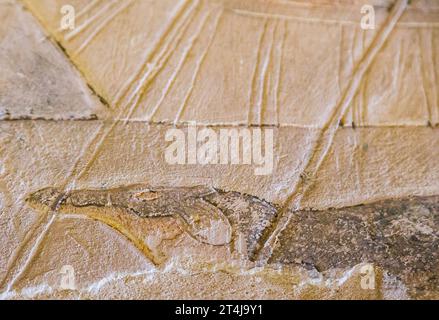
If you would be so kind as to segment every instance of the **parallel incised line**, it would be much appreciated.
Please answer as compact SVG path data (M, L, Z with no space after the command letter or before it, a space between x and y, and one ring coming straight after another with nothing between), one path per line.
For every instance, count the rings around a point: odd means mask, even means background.
M309 188L317 172L328 153L330 149L340 122L347 110L353 98L358 91L364 76L374 59L388 38L407 6L407 0L398 0L394 6L386 22L368 49L364 54L362 59L354 70L349 83L341 99L335 106L329 119L320 133L316 143L304 167L301 178L291 194L287 198L285 203L280 210L278 217L272 232L267 238L257 256L259 261L266 261L270 256L279 235L288 223L293 212L299 210L301 205L301 201Z

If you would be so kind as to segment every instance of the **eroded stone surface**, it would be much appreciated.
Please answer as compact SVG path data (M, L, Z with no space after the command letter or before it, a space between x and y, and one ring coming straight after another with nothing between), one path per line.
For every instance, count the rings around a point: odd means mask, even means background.
M211 195L207 198L209 202L217 206L228 218L234 228L233 232L234 238L234 249L248 259L254 259L257 251L260 247L262 242L270 231L277 215L277 207L273 204L253 196L236 192L228 192L221 191Z
M378 266L404 282L409 289L409 293L416 297L438 297L439 291L439 197L388 200L375 203L339 209L332 209L321 211L302 211L294 212L288 226L282 231L276 247L270 260L271 263L282 263L303 265L321 272L336 268L344 269L362 263L371 263Z
M365 31L359 28L361 1L341 0L332 8L326 0L304 1L172 1L0 0L0 15L6 21L0 28L5 80L0 83L0 101L8 106L1 117L20 121L0 121L0 237L0 298L349 298L372 299L437 297L437 196L439 192L439 130L434 127L438 119L437 96L438 8L434 0L413 0L404 10L382 47L373 44L392 9L389 1L375 0L378 29ZM275 142L273 175L254 176L254 166L238 165L172 166L164 160L166 130L187 121L213 125L215 131L235 125L263 124L274 130ZM281 230L270 264L261 264L257 252L278 226L277 216L295 200L294 191L306 179L308 187L285 230ZM378 49L351 98L343 98L362 57L373 49ZM61 5L72 4L77 10L77 30L60 31ZM76 269L77 290L67 291L59 287L61 268L68 264ZM373 263L376 274L376 288L366 290L361 286L364 263ZM158 200L157 190L148 190L152 185L181 190L155 208L143 205ZM201 185L215 191L188 199L179 198L182 189ZM26 196L49 186L55 193L40 193L44 206L26 206ZM315 172L307 171L307 162L317 154ZM107 104L108 114L104 114L92 90ZM343 102L348 103L345 115L338 119ZM187 217L215 217L211 219L180 219L186 213ZM230 224L216 223L226 217ZM57 41L66 51L55 49ZM91 121L52 121L70 119Z
M124 274L124 267L130 260L118 260L118 274L114 280L109 268L79 284L83 295L89 284L108 277L108 285L125 277L135 277L133 285L139 291L128 296L154 297L141 294L143 279L150 279L142 270L151 268L151 256L165 269L187 270L189 274L209 271L209 281L223 281L212 270L224 269L242 279L249 279L252 269L246 262L251 250L257 249L264 223L259 215L249 217L248 212L265 212L267 217L273 217L278 207L271 203L282 204L286 197L280 192L272 193L268 190L281 190L299 177L299 171L293 176L291 170L299 154L306 154L306 141L312 141L313 131L296 128L283 128L278 134L280 155L275 166L274 177L254 176L251 166L208 166L195 173L190 167L172 167L163 161L165 126L148 127L138 122L118 126L87 173L76 182L79 190L110 189L114 186L145 182L183 187L203 184L225 190L239 190L206 198L228 216L233 227L245 234L246 242L235 232L229 245L220 247L203 244L192 238L174 218L144 219L123 210L106 207L67 207L63 212L69 219L78 220L74 225L79 230L94 230L86 239L95 239L93 233L99 234L104 230L108 232L107 246L94 247L92 240L83 240L90 244L88 253L75 246L66 249L69 253L58 263L53 258L60 249L51 249L53 237L44 237L40 248L46 248L38 254L39 264L31 263L13 287L18 290L36 287L45 283L45 278L38 277L30 283L27 274L44 274L47 269L44 260L53 262L50 268L67 264L75 266L85 264L94 269L97 263L82 258L84 254L95 256L118 255L118 250L111 245L111 241L122 242L144 258L137 269ZM433 150L428 148L437 135L437 129L425 128L341 129L336 136L333 147L303 205L324 210L329 206L343 207L392 194L392 197L403 197L416 192L426 195L437 193L437 162ZM40 121L1 122L2 156L3 173L1 177L3 198L2 221L10 227L3 229L3 237L8 239L8 246L1 247L5 253L1 260L4 270L11 268L14 257L24 244L27 234L40 223L41 212L25 205L26 195L48 186L59 186L63 178L67 176L78 156L84 154L84 148L99 127L99 122L79 121L65 123ZM305 289L314 286L306 273L295 280L301 289L293 290L293 283L282 289L261 271L261 290L255 297L284 297L280 292L289 292L289 297L298 297L300 292L309 292L302 297L334 297L331 288ZM355 294L345 287L345 294L361 297L384 297L385 288L379 287L373 292L363 292L358 283ZM103 224L108 228L102 229L95 224L89 229L90 221L81 217L96 218L107 217L112 219ZM92 290L91 296L124 297L126 293L108 291ZM206 296L233 297L232 291L244 289L231 286L228 292L212 292ZM136 246L119 231L121 227L142 241ZM57 291L57 274L53 273L50 287L54 295L62 297L63 293ZM174 277L175 283L199 283L182 274ZM359 163L359 178L339 168L355 168ZM398 297L410 297L404 293L405 281L400 283ZM392 191L386 187L389 181L381 179L383 169L392 183ZM159 280L144 280L158 289ZM275 287L279 295L272 295L264 290ZM291 142L291 137L297 137L297 149ZM138 250L142 243L148 247L148 251ZM132 146L123 143L123 139L131 140ZM164 279L159 274L154 272L156 279ZM282 270L278 277L288 277ZM340 172L337 179L333 178L334 172ZM349 271L354 265L344 265ZM164 296L155 290L156 297ZM184 297L190 294L178 291ZM263 201L265 194L270 202ZM65 144L70 146L63 150Z
M81 0L26 0L26 6L39 17L44 28L64 45L74 61L86 74L88 81L124 117L130 116L138 120L176 122L196 121L207 124L272 124L323 127L352 80L351 75L357 67L387 16L391 6L388 1L375 1L377 29L364 31L360 26L362 1L343 1L333 9L320 1L306 3L283 1L226 1L155 1L147 0L113 4L102 1L90 8ZM434 1L417 0L412 2L396 26L392 36L371 65L343 120L344 125L434 125L439 123L438 94L438 29L439 13ZM58 8L67 3L77 7L82 14L78 19L78 30L74 32L60 30ZM118 43L112 50L107 50L109 43Z
M346 270L362 263L370 263L402 281L408 288L408 294L414 297L437 297L439 288L437 275L439 271L439 198L435 196L381 201L376 203L344 208L319 211L303 211L291 212L292 218L277 240L277 244L268 262L276 264L293 264L321 272L325 272L335 269ZM100 207L120 208L125 210L125 215L136 215L142 218L172 217L179 216L189 225L188 233L199 241L212 245L230 246L230 250L239 252L244 259L257 260L259 251L267 238L274 229L273 223L277 216L279 207L251 196L234 192L226 192L205 187L169 188L136 185L117 189L72 191L64 195L51 188L41 190L31 194L27 200L33 207L52 205L58 200L57 209L65 213L76 211L68 206L83 208L82 213L108 224L108 221L87 208ZM215 228L206 234L233 234L234 241L230 245L230 240L219 242L214 239L199 237L206 228ZM221 229L215 222L219 214L233 230ZM130 227L122 228L109 224L131 240L132 231ZM207 205L215 206L215 210L202 208ZM135 242L143 242L141 232ZM149 256L155 264L159 261L156 257ZM196 205L196 201L204 201L203 205ZM140 205L138 201L140 193L142 197ZM106 217L105 210L99 214ZM204 223L200 223L204 218L208 220ZM191 209L185 204L189 202Z
M106 114L105 107L86 85L78 72L59 48L49 40L33 17L15 2L0 3L0 18L3 22L0 31L0 98L0 119L53 119L58 120L81 119L93 120Z
M186 226L186 231L198 241L212 245L229 245L233 234L234 242L234 249L247 258L253 258L262 240L270 230L277 213L276 206L252 196L233 192L227 192L209 187L198 186L192 187L154 187L146 185L135 185L106 190L79 190L63 193L54 188L45 188L32 193L26 198L26 202L35 209L46 210L52 208L57 211L68 213L81 211L85 215L108 223L107 214L102 210L101 216L95 214L95 208L121 209L128 215L135 215L141 218L148 218L169 217L182 219ZM110 224L132 240L130 227L126 228L119 228ZM136 235L135 243L143 242L143 233ZM152 258L154 262L159 260Z

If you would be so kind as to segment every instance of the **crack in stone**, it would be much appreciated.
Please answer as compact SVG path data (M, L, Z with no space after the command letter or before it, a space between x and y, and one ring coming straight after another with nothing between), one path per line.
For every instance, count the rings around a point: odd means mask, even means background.
M74 69L81 75L81 77L86 85L89 89L99 100L104 106L110 110L111 110L110 104L108 102L102 95L98 93L96 89L88 82L84 74L79 67L79 66L76 65L71 57L68 53L64 46L61 43L61 42L55 39L51 36L50 37L50 38L57 46L63 53L66 58Z
M64 46L44 27L42 23L38 18L38 17L34 15L32 11L27 8L26 4L20 1L22 8L28 12L34 19L38 24L43 32L47 35L47 39L51 41L63 54L73 69L75 69L79 74L84 83L89 89L92 93L94 95L100 100L100 102L110 110L112 110L107 100L100 94L97 91L93 86L93 85L88 82L84 74L77 64L76 65Z

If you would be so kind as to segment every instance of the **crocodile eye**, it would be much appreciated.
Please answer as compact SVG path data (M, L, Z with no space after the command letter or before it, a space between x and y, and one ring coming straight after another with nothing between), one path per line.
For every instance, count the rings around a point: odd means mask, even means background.
M133 196L134 199L141 201L151 201L159 198L160 196L160 194L156 192L148 190L149 191L144 191L136 193Z

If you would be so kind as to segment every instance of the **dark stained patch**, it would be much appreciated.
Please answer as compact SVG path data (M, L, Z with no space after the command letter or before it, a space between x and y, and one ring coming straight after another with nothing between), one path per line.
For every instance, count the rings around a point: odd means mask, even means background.
M234 192L227 192L204 186L186 187L155 187L139 184L110 189L92 190L76 190L65 193L60 192L54 188L47 188L34 192L27 197L27 202L35 207L43 206L50 207L57 198L62 199L58 206L89 207L112 207L126 210L127 214L134 214L142 218L168 217L179 216L189 225L189 232L199 240L208 243L212 243L202 238L198 235L208 228L212 220L223 224L223 232L229 225L230 231L230 237L232 242L241 237L244 241L244 253L249 259L259 246L261 237L271 230L270 226L277 213L277 208L271 204L252 196Z
M314 268L320 272L335 268L349 268L361 263L371 263L384 269L404 282L407 286L411 294L418 296L428 292L439 292L439 196L433 197L415 197L407 199L388 200L366 205L320 211L297 211L279 237L277 245L268 263L293 264L298 264L308 268Z
M348 269L360 263L371 263L385 270L405 283L413 296L421 296L431 292L439 295L439 196L387 200L365 205L319 211L308 210L292 212L292 217L287 226L281 233L268 263L287 265L298 265L321 272L336 268ZM31 194L27 199L30 204L50 207L57 199L61 199L59 205L79 207L112 207L124 209L127 213L146 218L180 216L186 223L190 234L200 241L217 245L231 245L247 258L254 261L261 245L270 235L279 210L277 206L253 196L236 192L228 192L205 186L185 187L150 187L146 185L132 185L113 189L91 190L76 190L64 194L53 188L46 188ZM203 236L203 230L208 229L211 221L222 224L223 229L211 231L230 233L230 237L210 238Z
M231 192L219 191L208 196L206 200L218 207L228 218L233 227L234 236L235 242L241 234L244 238L246 252L242 252L250 259L254 258L254 254L258 251L261 244L261 240L268 236L267 234L272 229L271 227L277 215L278 208L268 202L253 196L236 192Z

